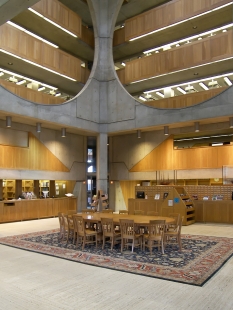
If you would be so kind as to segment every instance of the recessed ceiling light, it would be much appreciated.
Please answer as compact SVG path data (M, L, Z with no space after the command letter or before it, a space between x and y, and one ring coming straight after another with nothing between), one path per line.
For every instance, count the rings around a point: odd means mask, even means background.
M198 75L200 73L195 72L194 75Z
M8 62L8 65L13 65L13 63L12 62Z
M197 29L197 26L193 26L193 29Z

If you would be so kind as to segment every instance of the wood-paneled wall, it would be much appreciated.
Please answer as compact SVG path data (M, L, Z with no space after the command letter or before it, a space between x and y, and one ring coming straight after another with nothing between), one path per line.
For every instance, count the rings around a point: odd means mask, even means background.
M191 149L174 150L173 145L173 139L174 138L170 137L157 147L140 161L136 165L130 169L130 172L157 171L155 170L183 170L190 169L217 168L221 168L228 165L233 167L233 145L227 145L214 147L190 148Z
M9 169L16 169L37 170L56 171L69 172L69 169L48 149L31 133L29 133L29 148L18 147L12 146L0 145L0 168Z
M0 79L0 84L7 89L13 93L23 98L31 101L36 103L47 104L60 104L66 101L62 98L56 97L28 88L21 85L17 85L13 83L3 80Z
M231 29L230 31L216 35L217 36L210 37L185 45L145 57L128 62L125 68L125 83L128 84L132 82L168 73L173 72L191 67L201 65L233 56L233 32Z
M195 93L192 93L184 95L167 98L151 101L144 102L145 105L157 108L166 109L175 109L182 108L194 105L207 100L227 89L227 87L222 87L220 88L212 89L207 91L203 91Z
M80 82L81 80L81 60L71 55L70 55L59 49L57 49L39 40L8 24L5 24L0 27L0 44L1 48L18 56L24 59L34 62L47 68L68 76Z
M81 83L85 84L87 81L90 75L90 70L86 68L81 67Z
M165 4L126 20L125 25L125 42L135 37L151 32L155 30L175 23L186 19L196 15L213 9L217 7L225 4L231 2L231 0L193 0L174 0Z
M113 42L113 46L116 46L124 43L125 41L125 28L122 28L118 29L115 31L114 32Z
M32 8L39 13L55 22L61 26L67 29L78 36L80 39L82 36L82 21L80 17L73 11L71 10L60 2L56 0L42 0L38 2L32 7Z
M131 198L135 198L135 186L141 181L120 181L120 185L124 199L125 204L127 209L128 209L128 199Z
M125 68L123 68L116 71L116 72L120 81L124 86L125 84Z
M87 28L86 26L82 25L82 37L81 39L90 46L94 48L94 32Z

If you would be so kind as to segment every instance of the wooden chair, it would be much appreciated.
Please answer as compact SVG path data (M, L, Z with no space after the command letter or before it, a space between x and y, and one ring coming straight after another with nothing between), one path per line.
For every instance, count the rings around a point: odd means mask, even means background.
M105 209L100 212L102 213L113 213L113 210L111 209Z
M166 220L151 220L149 225L148 228L148 233L143 235L143 249L145 252L145 246L149 248L150 252L151 255L152 253L152 248L154 247L158 247L159 250L161 246L162 252L163 255L164 253L164 233Z
M170 213L168 216L174 219L174 223L172 223L168 225L167 226L167 232L168 230L172 231L176 231L179 223L180 218L180 214L178 213Z
M82 216L77 215L73 215L73 219L75 224L75 228L77 233L77 237L76 248L78 247L79 239L81 240L82 248L83 250L85 246L85 245L91 243L95 243L97 248L97 231L89 230L91 229L86 229L85 225L85 221L84 221Z
M119 210L119 214L128 214L128 210Z
M59 236L61 240L63 240L65 236L66 232L67 230L68 232L68 224L65 220L64 213L60 212L59 211L58 216L60 228L60 232Z
M91 214L95 212L95 210L93 209L82 209L82 213Z
M103 235L103 242L102 249L104 249L106 240L106 238L110 238L111 246L111 250L113 250L113 246L121 240L121 234L120 232L116 232L115 229L114 225L113 220L112 218L101 218L101 222Z
M159 212L153 211L147 211L147 215L150 216L159 216Z
M123 252L124 245L125 246L132 246L132 253L134 249L134 247L139 246L142 250L142 234L138 233L135 232L137 227L135 225L133 220L123 219L119 219L120 223L121 239L121 252Z
M67 213L67 215L72 215L77 213L77 211L75 210L68 210Z
M66 214L65 216L64 214L65 220L65 221L67 224L67 243L68 243L70 236L73 240L73 244L75 241L75 239L76 237L74 223L72 215L70 215Z
M134 213L134 215L144 215L144 211L140 210L135 210Z
M167 243L172 244L177 243L179 245L179 249L180 251L182 250L181 235L181 231L182 223L184 218L183 216L181 217L179 216L178 224L175 230L165 230L164 235L164 245L166 246Z

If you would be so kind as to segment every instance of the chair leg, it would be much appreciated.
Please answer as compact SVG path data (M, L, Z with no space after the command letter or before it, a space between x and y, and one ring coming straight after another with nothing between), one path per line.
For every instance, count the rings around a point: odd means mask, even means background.
M134 249L134 240L133 238L132 247L132 253Z
M104 249L105 245L105 236L103 236L103 242L102 249Z
M124 240L123 242L124 239L122 237L121 242L121 254L123 251L123 244Z
M84 250L84 248L86 241L86 235L84 235L83 239L82 237L83 241L82 250Z

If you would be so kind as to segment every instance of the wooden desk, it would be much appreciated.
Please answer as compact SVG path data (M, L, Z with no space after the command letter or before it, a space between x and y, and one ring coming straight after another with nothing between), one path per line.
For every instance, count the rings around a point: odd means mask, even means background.
M88 214L82 213L78 213L78 215L81 215L85 221L94 223L99 222L101 222L101 218L113 218L114 224L119 224L120 221L118 220L123 219L130 219L134 220L134 223L140 225L148 225L151 219L152 220L165 220L166 222L166 224L170 224L174 222L174 219L169 217L159 216L155 216L137 215L117 214L105 213L97 212L99 213Z

